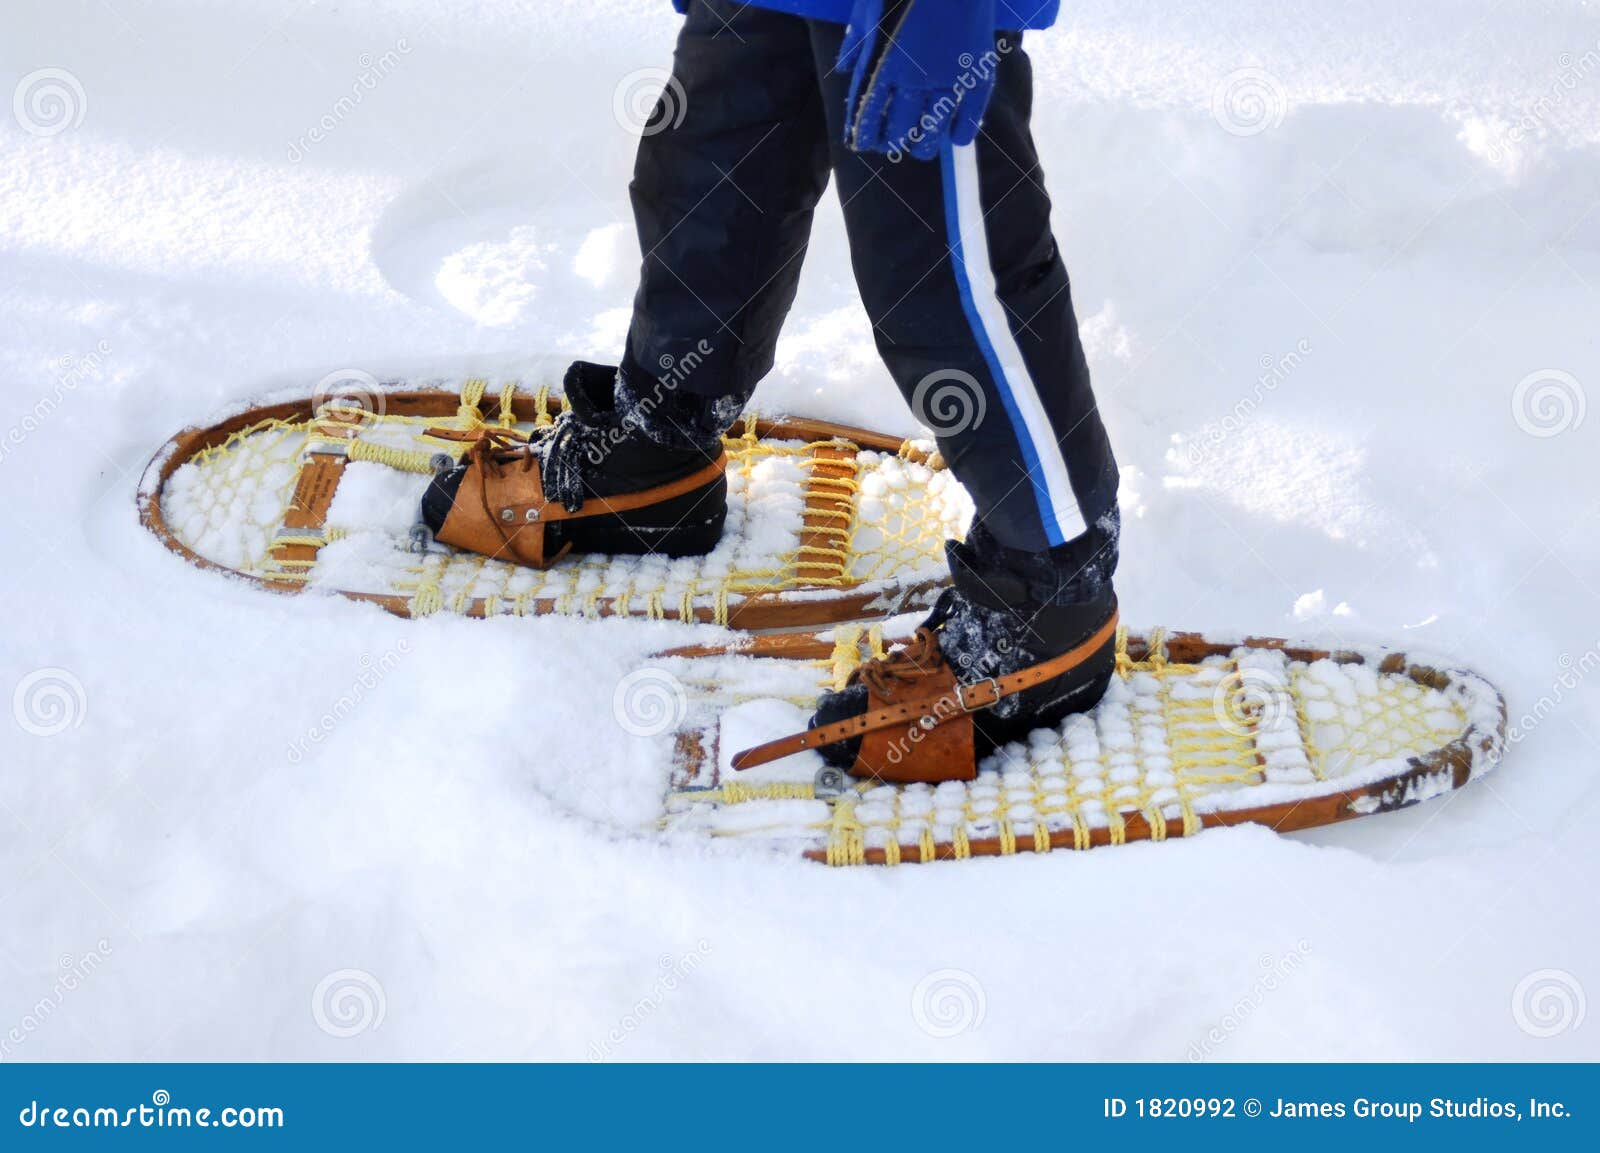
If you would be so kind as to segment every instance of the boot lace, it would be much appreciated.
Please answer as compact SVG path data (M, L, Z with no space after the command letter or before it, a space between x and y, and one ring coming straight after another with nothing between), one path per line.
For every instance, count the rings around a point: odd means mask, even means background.
M583 462L604 448L604 430L584 424L570 411L561 414L551 427L536 431L530 439L514 429L486 426L475 430L470 434L472 442L463 463L478 463L487 508L487 482L492 478L498 479L513 471L525 472L536 466L541 467L541 481L546 497L558 501L568 512L578 512L585 500ZM453 439L466 439L456 430L430 430L435 435L443 434Z
M917 629L911 641L903 647L858 667L851 673L850 682L864 684L871 693L886 700L893 700L898 686L911 684L930 675L946 664L938 639L938 631L958 607L959 595L954 588L948 588L941 595L929 615Z

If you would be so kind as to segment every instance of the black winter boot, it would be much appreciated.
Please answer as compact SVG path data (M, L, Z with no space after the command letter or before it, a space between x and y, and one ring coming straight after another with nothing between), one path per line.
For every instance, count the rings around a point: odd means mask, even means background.
M1110 577L1116 565L1119 524L1115 510L1082 537L1045 554L1023 554L1002 548L979 526L964 543L950 542L947 546L953 581L922 626L936 631L940 651L964 685L1006 675L1057 656L1080 644L1106 622L1117 605ZM977 758L1038 728L1053 727L1069 714L1092 709L1104 693L1114 669L1115 638L1111 638L1087 660L1054 679L1002 699L991 708L974 714ZM815 729L867 711L867 687L856 683L839 692L824 693L809 726ZM847 769L855 763L862 743L860 738L824 746L819 750L828 764Z
M579 361L568 368L563 387L568 407L552 427L536 433L525 451L537 458L544 496L574 512L589 499L633 494L677 482L715 463L722 455L720 440L704 446L664 445L618 414L615 400L616 368ZM656 554L672 557L708 554L720 539L726 515L726 478L720 472L702 485L640 508L549 522L543 551L552 557L566 551L615 555ZM437 537L459 496L471 461L466 461L434 477L423 497L421 513L424 522Z

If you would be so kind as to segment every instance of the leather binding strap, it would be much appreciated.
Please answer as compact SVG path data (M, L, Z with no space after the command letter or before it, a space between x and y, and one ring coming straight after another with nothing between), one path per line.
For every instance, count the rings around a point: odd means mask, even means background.
M569 511L562 504L541 499L536 502L511 502L493 507L502 515L508 507L513 513L513 522L534 521L548 522L579 519L602 515L610 515L658 504L690 492L711 482L726 470L727 460L725 451L713 462L680 479L637 492L586 499L576 511ZM529 509L538 511L536 517L527 517Z
M654 505L687 493L710 482L727 469L727 456L724 450L715 460L685 477L651 488L632 493L587 498L577 510L570 511L558 502L550 502L543 498L542 487L534 500L512 501L501 503L486 500L486 511L516 523L580 519L600 515L610 515ZM429 427L427 435L440 439L475 442L483 439L481 432ZM528 442L522 439L520 444L501 445L510 450L519 450ZM513 512L513 518L504 518L503 514L508 508ZM532 508L538 515L530 517L525 514Z
M1114 635L1119 617L1114 609L1106 621L1088 638L1058 656L1007 675L955 686L953 705L958 707L929 709L927 698L885 706L847 719L775 740L735 754L730 762L735 770L748 769L807 750L860 736L897 725L931 730L949 719L992 707L1000 700L1050 680L1085 662Z
M637 492L587 498L575 511L547 499L542 487L541 466L528 441L514 431L499 429L459 430L430 427L427 434L441 439L470 442L473 447L464 459L469 473L436 537L440 542L489 556L543 569L561 559L572 548L569 540L553 553L546 552L546 528L550 523L617 514L662 503L711 483L727 469L727 453L722 451L714 461L677 480Z

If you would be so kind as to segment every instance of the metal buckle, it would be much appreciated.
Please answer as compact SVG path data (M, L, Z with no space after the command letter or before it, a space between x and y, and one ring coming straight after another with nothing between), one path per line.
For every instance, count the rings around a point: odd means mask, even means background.
M970 713L993 707L1000 698L1000 692L997 680L993 677L989 677L967 684L962 684L957 686L957 695L958 701L964 712ZM974 705L969 704L966 697L967 690L986 683L991 686L995 698L986 704Z

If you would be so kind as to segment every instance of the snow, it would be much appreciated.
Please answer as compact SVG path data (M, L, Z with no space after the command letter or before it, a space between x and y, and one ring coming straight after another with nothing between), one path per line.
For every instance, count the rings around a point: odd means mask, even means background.
M1292 837L1241 827L1178 842L925 868L830 871L717 838L652 836L671 740L629 732L613 715L614 689L657 649L719 635L663 622L395 619L329 596L274 596L181 564L137 526L134 489L148 456L179 427L274 389L307 394L333 372L422 380L481 372L555 380L569 357L615 357L638 261L625 193L635 136L613 116L619 81L668 62L676 18L661 0L279 3L274 0L17 0L0 39L0 94L53 82L66 117L26 94L0 108L0 509L7 544L0 688L15 693L0 752L0 1058L603 1058L1564 1059L1600 1057L1594 1028L1523 1024L1530 977L1595 989L1596 760L1600 750L1600 504L1590 392L1600 385L1600 13L1592 2L1083 0L1030 44L1040 92L1035 124L1106 420L1124 468L1123 614L1222 634L1289 633L1332 647L1391 641L1475 667L1505 688L1518 736L1495 773L1425 805ZM855 300L838 208L824 204L778 365L755 404L911 433ZM1203 1041L1260 976L1259 958L1292 956L1296 964L1224 1044ZM982 1013L931 1029L917 997L955 972ZM355 985L382 1020L331 1018L317 991ZM645 995L660 1005L615 1045L614 1026ZM100 960L57 999L65 958ZM659 991L662 956L696 959Z

